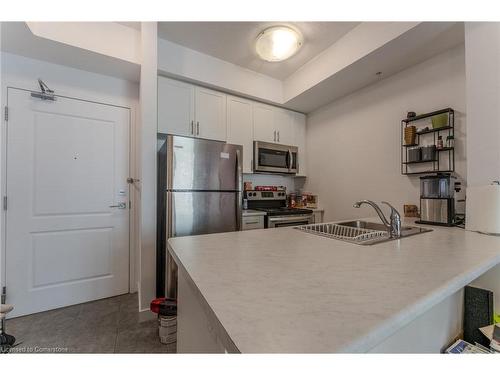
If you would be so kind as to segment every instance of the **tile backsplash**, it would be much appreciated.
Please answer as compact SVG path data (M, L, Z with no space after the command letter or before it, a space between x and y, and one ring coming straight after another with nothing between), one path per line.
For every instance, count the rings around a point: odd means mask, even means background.
M294 177L281 175L263 174L243 174L243 181L251 181L254 187L258 185L266 185L285 186L288 193L290 192L301 191L305 182L305 177Z

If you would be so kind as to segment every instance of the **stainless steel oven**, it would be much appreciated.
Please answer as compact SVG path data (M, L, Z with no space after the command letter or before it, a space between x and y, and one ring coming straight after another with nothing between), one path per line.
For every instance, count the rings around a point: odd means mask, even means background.
M302 214L300 215L273 216L269 216L266 218L267 228L273 228L289 226L296 226L301 225L314 224L314 214Z
M258 141L254 141L254 172L271 173L294 174L298 173L298 147Z
M265 221L265 228L273 228L289 226L294 226L312 224L314 223L314 214L312 210L305 208L290 208L286 206L286 192L282 190L272 191L260 191L255 190L251 191L245 191L244 196L248 202L248 208L266 212Z

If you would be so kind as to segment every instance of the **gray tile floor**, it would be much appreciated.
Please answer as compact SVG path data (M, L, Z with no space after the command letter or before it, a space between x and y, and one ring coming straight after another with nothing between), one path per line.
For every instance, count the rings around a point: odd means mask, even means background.
M17 318L7 320L6 327L6 332L15 336L18 346L11 351L20 353L25 352L31 353L35 352L88 353L164 353L168 351L167 346L160 343L158 336L158 324L156 319L143 322L139 322L137 294L128 294L86 303Z

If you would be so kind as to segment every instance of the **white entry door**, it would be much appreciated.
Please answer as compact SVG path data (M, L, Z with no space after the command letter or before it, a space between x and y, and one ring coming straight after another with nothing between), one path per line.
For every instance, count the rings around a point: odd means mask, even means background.
M125 293L129 291L129 191L127 180L129 169L129 109L57 96L55 101L32 98L29 91L9 88L7 97L9 116L7 124L7 162L6 269L7 303L14 304L13 317Z

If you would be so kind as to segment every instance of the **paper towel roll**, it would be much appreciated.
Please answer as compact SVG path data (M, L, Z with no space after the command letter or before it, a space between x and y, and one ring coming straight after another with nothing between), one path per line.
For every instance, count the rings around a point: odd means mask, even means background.
M466 230L476 231L489 234L500 234L500 185L496 184L484 186L472 186L467 188L466 207Z

